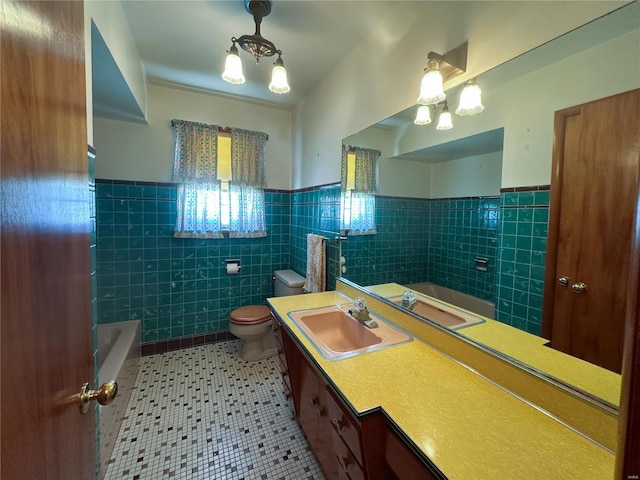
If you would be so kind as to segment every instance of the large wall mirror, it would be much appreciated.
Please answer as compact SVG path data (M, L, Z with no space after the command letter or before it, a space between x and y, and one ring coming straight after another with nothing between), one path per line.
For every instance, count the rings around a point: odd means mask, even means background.
M543 345L541 330L549 209L554 113L559 110L640 87L640 3L634 2L476 77L483 91L484 112L473 116L453 116L454 128L443 132L435 129L436 119L429 125L415 125L416 105L343 140L343 144L380 150L380 187L376 202L377 235L351 236L341 247L346 261L342 276L382 297L380 286L391 283L403 286L429 282L482 300L496 321L531 337L531 344ZM596 386L587 377L590 370L564 353L537 363L523 343L511 344L496 337L477 334L472 327L452 331L486 347L526 368L558 381L610 409L618 408L620 392L620 374L604 370ZM461 86L446 90L453 111Z

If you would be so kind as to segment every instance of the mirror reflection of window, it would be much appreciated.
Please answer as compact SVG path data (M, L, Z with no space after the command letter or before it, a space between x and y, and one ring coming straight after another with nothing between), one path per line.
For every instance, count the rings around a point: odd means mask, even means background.
M380 156L380 151L344 145L343 147L341 179L341 204L340 229L342 235L367 235L376 233L375 216L375 195L378 191L378 160Z

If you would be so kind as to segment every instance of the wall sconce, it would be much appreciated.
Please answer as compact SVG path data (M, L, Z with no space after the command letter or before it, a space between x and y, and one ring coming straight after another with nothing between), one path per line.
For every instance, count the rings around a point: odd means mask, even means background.
M481 97L482 93L480 87L475 83L475 79L470 79L465 85L462 91L461 90L459 105L455 112L458 115L464 116L467 115L474 115L483 111L484 109Z
M438 120L437 130L447 130L453 128L452 119L448 106L443 86L445 82L460 75L466 71L468 43L466 42L443 55L433 52L429 52L427 66L424 70L424 75L421 82L419 95L417 100L418 108L414 124L419 125L426 125L431 123L429 106L443 104L443 108ZM484 110L481 97L482 93L474 78L466 82L460 94L460 99L458 107L454 112L458 115L465 116L474 115Z
M436 127L437 130L448 130L453 128L452 119L451 113L449 111L447 102L445 100L443 107L443 109L439 117L438 124Z
M467 49L468 45L467 42L442 55L433 52L429 52L427 66L424 70L424 75L421 82L420 91L417 101L418 105L434 105L446 100L446 95L443 89L443 83L465 72L467 60Z
M221 77L226 81L233 84L241 84L245 82L245 78L242 69L242 62L238 54L238 50L236 46L236 41L242 49L254 55L257 64L263 56L272 56L278 53L278 58L272 71L272 78L268 89L275 93L286 93L290 91L287 79L287 73L284 67L284 63L281 57L282 53L272 42L261 36L260 27L263 18L269 15L271 11L271 1L246 0L245 2L245 8L249 13L253 15L255 26L255 35L243 35L238 38L232 37L232 45L226 58L225 69Z
M416 117L413 124L420 125L426 125L432 123L430 112L430 106L426 105L420 105L417 110Z

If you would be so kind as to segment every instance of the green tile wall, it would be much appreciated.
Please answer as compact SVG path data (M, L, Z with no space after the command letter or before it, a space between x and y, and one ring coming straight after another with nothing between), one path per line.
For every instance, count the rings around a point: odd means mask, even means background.
M548 226L549 204L549 190L533 190L521 192L507 192L502 194L500 205L502 219L499 238L499 251L496 304L496 319L539 336L541 331L543 292Z
M490 301L494 301L497 264L497 245L499 225L500 201L498 196L492 197L430 200L430 217L428 226L429 236L429 265L428 280L433 283ZM487 258L487 271L477 271L474 258Z
M406 283L429 281L493 301L495 293L496 251L499 214L499 198L431 200L376 196L376 221L377 233L373 235L350 236L341 245L342 254L346 259L345 277L361 285L369 285L389 282ZM339 233L340 185L336 184L294 193L292 201L292 268L302 274L306 273L306 233L316 233L334 239ZM329 259L328 288L335 288L335 277L340 275L338 242L330 240L326 245ZM473 260L478 255L489 259L488 272L477 272Z
M129 182L98 180L96 186L97 232L97 268L98 316L100 324L141 318L142 343L211 332L228 330L228 314L236 307L249 304L264 304L266 298L273 295L272 274L276 270L290 267L290 235L291 217L290 192L269 191L265 193L267 237L255 239L177 239L172 236L176 212L176 185L145 182ZM242 262L241 274L230 276L225 272L225 261L229 258L239 258Z
M346 278L362 285L390 282L407 283L428 281L496 302L496 319L536 334L540 332L548 215L549 191L506 192L499 197L427 200L377 196L376 201L377 235L354 236L343 242L335 240L339 235L340 185L336 184L292 192L266 191L267 237L260 239L189 240L173 238L176 190L173 184L98 180L96 184L97 260L96 314L100 324L136 318L142 319L142 343L228 329L228 313L238 306L263 302L273 293L272 272L278 269L291 268L304 276L306 272L306 234L316 233L327 237L328 289L335 289L335 278L340 275L340 250L346 259ZM227 276L224 270L225 258L241 258L243 266L240 276ZM473 259L478 256L488 258L488 272L476 271Z
M335 289L335 280L340 269L339 260L340 244L336 239L339 235L340 199L340 184L335 184L297 191L292 194L291 219L291 268L302 275L306 275L307 234L314 233L323 236L328 239L326 243L327 269L327 290ZM346 242L342 242L343 247Z
M347 278L361 285L370 285L391 282L408 283L428 280L428 242L429 202L425 200L376 196L376 214L375 212L377 235L351 236L343 245L343 254L346 258Z

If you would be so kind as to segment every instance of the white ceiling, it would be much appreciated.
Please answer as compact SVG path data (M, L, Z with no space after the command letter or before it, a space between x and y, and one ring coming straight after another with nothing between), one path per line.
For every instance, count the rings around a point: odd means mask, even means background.
M280 108L291 109L311 91L331 71L335 68L356 45L370 33L371 29L400 3L396 1L278 0L273 1L271 14L263 19L261 33L281 50L288 73L291 92L281 95L270 92L268 86L274 58L264 58L258 66L252 55L240 49L246 80L244 85L232 85L222 80L221 76L227 51L231 45L231 37L254 33L255 27L252 15L245 11L243 0L223 1L141 1L123 0L122 5L150 83L187 87L267 103ZM101 96L99 88L93 95ZM99 68L93 67L100 78ZM98 105L104 102L97 98Z

